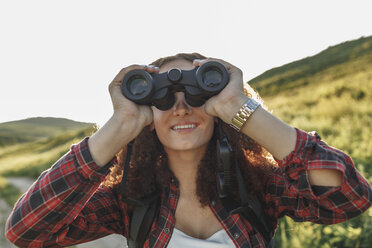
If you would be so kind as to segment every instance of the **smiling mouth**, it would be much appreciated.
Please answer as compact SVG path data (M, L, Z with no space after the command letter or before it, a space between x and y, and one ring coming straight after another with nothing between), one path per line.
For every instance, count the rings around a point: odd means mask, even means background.
M181 130L192 129L196 128L196 125L194 124L190 124L186 125L177 125L172 127L171 129L176 131Z

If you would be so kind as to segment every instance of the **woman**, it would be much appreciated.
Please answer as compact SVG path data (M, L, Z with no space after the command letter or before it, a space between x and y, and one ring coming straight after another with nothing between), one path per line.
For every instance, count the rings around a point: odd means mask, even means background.
M273 228L277 225L278 218L287 215L298 221L310 221L327 224L337 223L360 214L371 206L371 188L363 177L356 171L350 158L342 152L326 145L315 133L309 134L288 125L268 112L255 100L252 92L244 94L242 72L234 66L222 60L208 59L199 54L180 54L155 61L151 66L132 65L121 70L109 86L114 112L110 120L92 136L76 145L49 170L43 173L37 181L17 203L7 222L7 238L18 246L29 247L54 247L71 245L99 238L112 233L127 235L133 207L123 201L118 188L121 180L121 171L125 158L125 146L135 138L126 191L127 196L139 199L149 197L157 190L161 190L161 205L145 243L145 247L238 247L266 247L266 241L249 220L238 214L229 214L217 196L215 179L216 159L214 127L218 117L224 122L223 129L236 153L248 193L258 194ZM230 75L230 82L219 94L211 98L202 107L192 107L187 103L183 92L175 92L176 103L168 110L163 111L146 105L138 105L122 96L120 85L125 74L134 69L140 69L152 73L161 73L175 67L184 70L192 69L210 60L215 60L225 65ZM252 114L239 125L235 126L238 132L229 126L237 113L247 111L245 103L249 103ZM240 200L234 189L237 184L234 176L231 193L236 201ZM118 160L113 159L118 152Z

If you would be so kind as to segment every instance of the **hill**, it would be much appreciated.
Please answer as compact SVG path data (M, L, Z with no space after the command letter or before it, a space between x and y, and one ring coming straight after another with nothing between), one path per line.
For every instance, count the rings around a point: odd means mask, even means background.
M317 83L310 79L315 76L314 75L325 71L338 65L341 65L361 58L367 56L371 59L372 49L372 36L368 37L362 37L359 39L342 43L335 46L332 46L325 50L313 56L309 57L269 70L258 76L250 80L248 83L254 87L263 95L273 95L284 90L294 89L309 84L313 85ZM347 75L350 70L345 71L339 71L333 76L338 77L342 77Z
M351 154L359 167L365 166L372 175L372 132L370 128L372 123L372 36L344 43L327 49L314 56L272 69L247 82L258 91L270 109L279 117L288 123L308 131L316 130L328 143Z
M30 118L22 120L0 123L0 147L10 145L33 141L43 138L49 138L56 135L61 134L67 131L78 130L84 128L94 126L90 123L79 122L63 118L43 117L37 117L35 118Z
M79 129L66 131L62 133L57 132L56 135L40 139L40 138L33 141L18 143L19 144L8 145L0 149L0 176L25 176L37 178L41 172L48 168L64 154L68 151L71 145L78 142L87 136L89 136L96 130L92 125L87 127L83 127Z
M19 176L37 178L43 171L47 169L64 154L68 151L71 145L78 142L85 137L90 135L97 129L92 123L86 123L78 122L62 118L53 118L51 117L45 118L38 117L18 121L14 121L0 124L0 140L3 144L0 150L0 198L4 198L11 207L22 192L20 192L3 177L15 177Z

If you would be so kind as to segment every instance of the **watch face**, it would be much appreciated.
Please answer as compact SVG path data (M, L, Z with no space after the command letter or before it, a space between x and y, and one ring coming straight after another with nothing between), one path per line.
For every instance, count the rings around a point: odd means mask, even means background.
M245 104L249 110L250 112L251 113L255 111L258 106L260 106L260 103L251 98L249 98Z
M229 125L231 126L238 131L240 131L241 128L247 120L252 113L256 110L259 105L260 107L260 103L251 98L249 98L246 103L242 106L232 120L232 123Z

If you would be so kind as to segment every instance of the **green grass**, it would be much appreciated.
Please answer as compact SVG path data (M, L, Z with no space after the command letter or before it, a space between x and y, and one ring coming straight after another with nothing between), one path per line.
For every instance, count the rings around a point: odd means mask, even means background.
M13 206L16 201L18 200L21 195L21 193L16 187L12 185L4 178L0 176L0 198L4 199L7 202L9 206Z
M11 177L24 176L34 178L36 179L43 171L47 169L64 154L69 150L71 144L79 142L83 138L90 135L94 132L95 127L91 126L92 127L83 128L66 132L63 134L56 133L58 134L49 138L39 139L33 142L22 143L5 147L0 150L0 197L4 199L10 206L13 206L17 199L21 196L21 192L7 181L5 177Z
M261 94L270 95L275 95L280 91L285 91L307 85L312 83L311 78L318 73L328 69L357 59L362 56L372 53L372 36L370 37L361 37L360 39L346 42L329 48L321 52L314 56L305 58L267 71L264 73L249 81L249 84L255 87ZM331 75L333 77L342 77L348 73L341 70ZM355 68L347 68L351 70Z
M44 139L40 139L34 142L23 143L6 147L0 152L0 176L26 176L36 178L45 170L51 166L55 162L64 154L68 151L71 145L78 142L85 137L91 135L95 129L94 127L89 127L78 130L66 132L63 134L59 134L50 138Z

